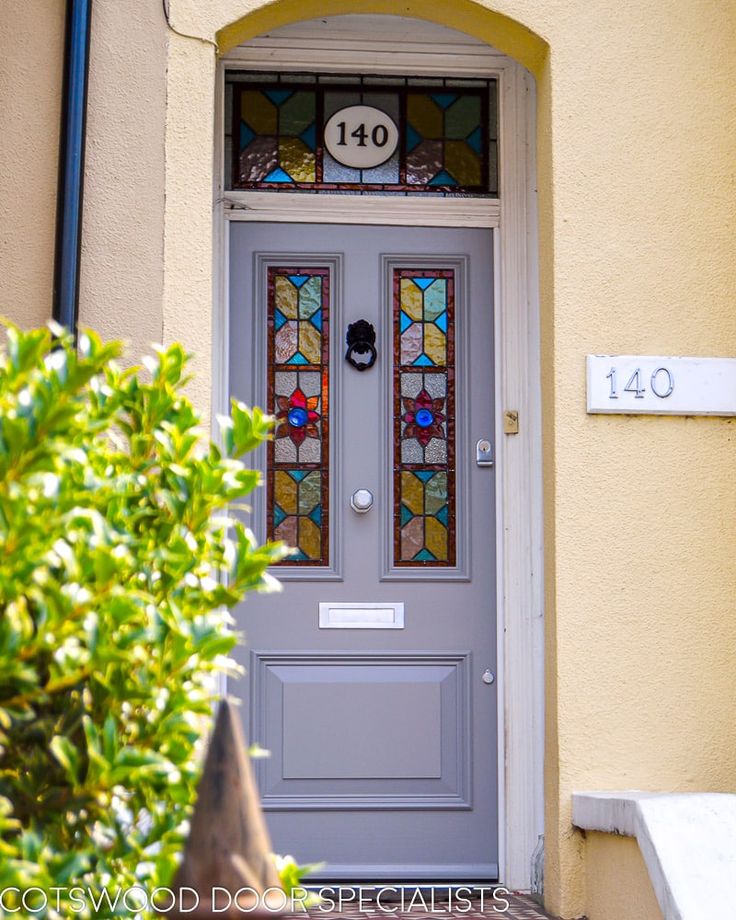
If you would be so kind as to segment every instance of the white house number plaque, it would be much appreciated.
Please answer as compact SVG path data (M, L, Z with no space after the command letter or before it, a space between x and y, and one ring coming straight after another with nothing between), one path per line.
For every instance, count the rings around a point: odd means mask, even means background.
M587 355L587 413L736 416L736 358L712 358L612 355Z
M333 114L326 123L324 130L324 143L329 154L339 163L345 166L362 169L372 168L381 165L391 158L398 146L399 136L398 127L390 116L378 108L365 105L357 105L344 108Z

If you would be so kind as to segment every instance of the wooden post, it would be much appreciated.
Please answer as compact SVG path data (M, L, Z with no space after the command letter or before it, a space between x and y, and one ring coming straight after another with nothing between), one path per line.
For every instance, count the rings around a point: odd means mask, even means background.
M273 859L271 843L263 816L239 716L227 699L219 703L215 728L210 741L182 863L171 886L178 898L182 897L182 913L167 912L166 917L191 920L274 917L282 913L285 899ZM241 909L236 906L223 910L230 903L235 904L236 892ZM196 901L194 891L199 899L199 907L190 912Z

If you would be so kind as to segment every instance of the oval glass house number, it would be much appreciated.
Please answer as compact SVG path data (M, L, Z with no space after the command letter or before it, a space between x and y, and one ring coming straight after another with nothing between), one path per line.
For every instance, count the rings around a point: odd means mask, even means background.
M378 108L364 105L357 105L344 108L333 114L327 122L324 129L324 141L327 151L337 162L348 167L364 169L378 166L386 162L394 153L398 145L399 135L398 127L390 116Z

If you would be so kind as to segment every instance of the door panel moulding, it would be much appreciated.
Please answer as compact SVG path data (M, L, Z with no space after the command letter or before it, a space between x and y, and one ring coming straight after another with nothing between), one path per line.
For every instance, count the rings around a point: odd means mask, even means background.
M232 221L271 221L438 226L490 227L494 232L496 415L498 668L499 690L498 741L500 879L509 889L531 890L543 825L544 660L540 371L535 142L535 81L523 67L476 39L429 23L389 16L344 16L285 26L233 50L218 63L215 131L213 379L213 418L228 408L228 328L229 228ZM225 70L397 74L467 78L497 77L499 84L500 194L498 199L396 197L226 191L225 185L224 120ZM504 410L518 411L520 433L506 436L503 431Z

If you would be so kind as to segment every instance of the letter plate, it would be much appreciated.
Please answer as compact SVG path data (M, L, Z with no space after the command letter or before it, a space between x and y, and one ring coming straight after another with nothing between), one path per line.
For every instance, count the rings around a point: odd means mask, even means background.
M319 603L319 628L324 629L404 629L404 603Z

